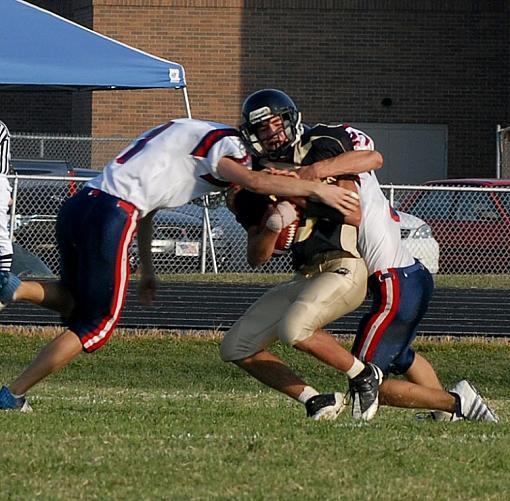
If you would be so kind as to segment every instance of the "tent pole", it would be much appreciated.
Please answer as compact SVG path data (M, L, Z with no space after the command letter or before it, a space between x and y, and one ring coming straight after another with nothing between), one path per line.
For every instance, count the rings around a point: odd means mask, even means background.
M183 92L184 100L187 116L188 118L192 118L189 100L187 91L187 87L183 87Z

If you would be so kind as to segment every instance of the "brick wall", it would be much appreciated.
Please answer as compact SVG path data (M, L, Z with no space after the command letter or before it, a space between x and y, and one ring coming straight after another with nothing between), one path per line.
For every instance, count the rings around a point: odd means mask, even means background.
M510 0L314 0L73 0L72 13L75 19L109 36L185 66L193 116L237 124L240 104L247 93L259 87L272 86L283 88L298 102L307 121L334 120L365 122L444 124L449 128L449 176L491 176L495 171L495 124L509 124ZM90 132L96 135L135 135L144 129L173 117L184 115L181 92L167 90L96 92L78 97L60 93L44 93L20 102L10 96L8 108L4 107L6 93L0 93L2 113L13 119L13 130L54 130L60 132ZM62 12L71 3L39 0L38 5L46 5ZM392 106L381 105L382 98L392 98Z
M213 119L236 123L241 96L242 13L241 2L227 2L165 0L146 2L124 0L116 1L94 1L94 29L141 49L184 65L185 69L193 117ZM147 90L109 93L94 93L94 134L104 134L113 123L119 133L129 135L133 129L142 130L149 126L176 116L185 116L182 93L174 90ZM115 18L109 14L115 9ZM215 7L207 6L214 3Z
M350 1L350 9L327 8L336 2L322 2L324 8L308 9L254 9L245 13L243 32L244 36L242 63L243 88L248 91L260 86L276 85L286 88L300 104L310 121L340 118L347 121L403 123L447 124L449 129L449 177L494 175L495 161L495 126L502 121L508 122L508 83L509 15L502 2L428 2ZM390 107L381 106L381 100L390 97L393 103ZM362 5L373 7L362 12L356 8ZM278 58L283 49L286 58ZM400 4L400 11L390 7ZM262 0L251 4L268 4Z

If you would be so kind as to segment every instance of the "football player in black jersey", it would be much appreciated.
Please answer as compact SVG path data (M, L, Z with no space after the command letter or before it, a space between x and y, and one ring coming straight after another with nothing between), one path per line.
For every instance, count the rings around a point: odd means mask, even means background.
M301 224L291 250L296 274L292 280L271 289L246 312L227 333L221 345L221 359L233 362L260 381L303 403L309 416L315 419L334 419L344 407L344 396L340 392L320 393L295 374L287 364L266 349L276 339L310 354L327 364L347 374L353 398L353 417L371 419L377 411L381 371L374 365L362 363L341 346L335 338L321 328L357 308L365 299L367 274L365 265L358 252L356 227L360 217L359 208L355 204L351 213L345 216L336 211L328 211L312 200L297 199L273 201L270 197L257 195L246 190L238 190L230 199L230 206L248 233L248 258L251 265L258 266L271 257L280 230L296 219L295 203L301 206ZM254 167L288 175L296 168L321 162L338 162L336 168L345 168L345 174L378 168L382 165L382 155L373 151L354 152L349 136L342 127L322 124L310 128L303 125L299 111L292 100L283 92L266 88L249 96L243 106L244 123L240 127L242 136L252 151ZM356 199L356 189L352 177L331 180L352 191Z

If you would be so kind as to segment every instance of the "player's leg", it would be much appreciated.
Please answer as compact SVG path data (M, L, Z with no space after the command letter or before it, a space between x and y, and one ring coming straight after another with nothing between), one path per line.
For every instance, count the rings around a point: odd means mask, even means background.
M82 344L74 332L67 330L43 348L29 366L8 387L4 386L1 391L0 402L0 409L15 408L25 411L32 410L25 399L25 393L33 386L50 374L70 363L82 350ZM47 284L29 281L20 283L12 296L14 300L28 300L44 306L52 304L63 313L70 313L74 302L69 293L65 294L60 293L63 297L59 300L59 283L54 281ZM84 213L73 208L80 201L72 200L65 204L60 211L57 223L57 231L59 244L68 239L73 240L72 228L80 222L79 215ZM77 257L73 251L73 255L66 256L69 266ZM76 217L72 224L67 220L71 217ZM68 308L60 307L67 302ZM62 218L65 224L61 224Z
M14 302L21 301L28 301L32 303L55 311L59 313L64 317L68 317L71 313L74 307L74 301L68 289L62 285L59 280L42 282L32 281L22 281L16 289L12 299Z
M425 313L433 288L433 284L429 274L419 263L408 268L388 270L386 273L378 272L369 277L368 283L372 294L373 301L370 312L361 319L353 346L353 352L357 357L366 362L372 362L380 368L385 376L396 371L397 364L401 373L406 372L412 364L414 359L414 352L408 349L414 338L418 323Z
M58 312L65 318L69 317L74 307L74 299L69 289L65 284L74 282L77 271L75 246L72 240L72 230L82 216L80 197L74 197L66 202L59 212L56 227L56 233L61 263L61 273L62 279L42 282L34 281L20 281L16 276L9 274L0 278L0 284L3 288L0 292L0 301L5 304L11 301L27 301Z
M416 353L413 361L409 368L404 374L410 383L400 381L400 387L390 387L384 390L394 394L389 398L394 398L394 395L407 394L408 398L388 405L394 405L402 407L413 407L423 409L434 409L430 414L431 418L438 421L455 421L459 419L494 422L498 421L497 416L484 401L472 384L465 380L458 382L449 392L444 389L432 365L420 354ZM448 400L445 394L450 395ZM453 396L455 401L451 401Z
M95 203L83 203L83 196L77 195L76 200L69 204L65 211L74 214L73 225L67 226L69 238L74 241L78 259L72 264L79 273L72 273L77 282L70 285L77 304L69 323L69 329L45 346L30 365L10 386L10 392L24 402L24 393L45 377L68 364L82 351L91 352L102 346L109 338L118 320L124 301L129 274L127 255L127 249L136 229L137 211L117 207L111 197L105 196ZM6 408L0 398L0 408Z
M287 311L278 326L279 338L297 349L308 353L325 363L348 375L350 386L356 394L356 402L362 401L364 412L369 410L370 418L376 415L378 388L381 375L377 368L363 363L347 351L332 335L321 329L321 327L349 313L361 305L365 298L367 274L365 263L361 259L348 258L342 260L340 272L323 272L307 278L301 278L302 289L297 298Z
M425 358L416 354L410 346L415 337L418 324L425 312L433 290L432 280L428 271L422 267L410 267L413 271L401 269L387 273L385 277L371 276L369 282L374 300L371 313L363 318L356 337L353 350L363 358L374 361L387 374L391 373L404 375L411 381L386 380L380 389L381 403L401 407L439 410L453 415L453 419L468 419L486 421L496 421L497 417L483 401L476 391L468 382L462 381L450 392L444 390L433 368Z
M222 360L234 363L260 382L304 404L307 410L307 414L313 419L334 419L343 408L343 394L320 394L292 371L290 367L278 357L265 349L270 344L277 339L275 328L281 317L296 298L299 289L294 280L280 285L271 289L252 305L248 310L232 327L225 335L220 348L220 355Z
M9 385L9 388L14 395L23 395L32 387L47 376L65 366L77 357L82 352L82 345L79 339L73 331L66 330L43 348L25 371Z
M355 359L335 338L321 328L324 326L351 312L361 305L365 298L367 273L362 259L343 259L340 272L328 272L318 273L310 277L301 277L299 281L301 289L294 302L290 305L277 326L279 339L299 350L309 353L323 362L343 372L348 372L353 366Z
M339 341L326 331L322 329L318 329L308 338L294 344L294 348L312 355L316 358L328 365L336 369L349 375L349 371L353 368L353 373L352 377L356 376L366 365L362 363L340 344ZM360 364L356 373L356 360Z
M414 361L404 374L408 381L428 388L432 388L438 390L443 390L444 388L439 379L433 367L424 357L417 353L415 353ZM429 417L437 421L452 421L452 411L444 411L444 409L439 408L434 410L430 413ZM426 407L418 407L421 408L428 408Z
M238 319L225 335L220 347L220 356L223 361L234 363L260 382L277 390L297 400L306 383L293 372L290 367L279 358L266 350L266 347L276 340L275 328L282 314L289 306L295 298L295 290L291 281L277 286L269 290L250 307L242 317Z
M441 383L435 370L427 359L418 353L415 353L414 361L404 374L408 381L422 386L439 390L442 390L444 387Z
M471 383L465 380L460 381L449 391L441 389L432 388L402 380L386 379L380 388L380 404L398 407L420 409L435 409L431 416L434 420L445 421L469 420L487 422L498 422L498 418L494 411L489 407Z
M422 409L432 409L449 413L455 412L457 402L455 397L443 389L434 370L425 358L417 354L410 347L406 347L398 356L391 357L398 346L391 342L385 343L383 339L374 355L381 365L386 374L390 372L398 374L405 374L409 379L414 378L415 382L392 379L385 379L380 388L380 401L382 405L388 405L398 407ZM390 323L384 335L385 339L393 336L396 340L401 339L403 344L406 337L405 330ZM414 334L410 333L410 338L414 338Z
M386 405L405 408L426 409L431 409L454 413L456 409L456 400L454 396L443 389L432 388L402 380L394 379L386 379L380 387L380 399L381 405Z
M341 392L321 394L302 379L281 359L267 350L263 350L253 355L240 360L235 360L234 363L262 383L304 404L307 412L307 416L315 420L333 420L340 414L344 407L344 396Z
M288 365L277 356L266 350L263 350L255 354L239 360L234 360L234 363L262 383L298 401L299 397L307 385L305 381L296 375Z

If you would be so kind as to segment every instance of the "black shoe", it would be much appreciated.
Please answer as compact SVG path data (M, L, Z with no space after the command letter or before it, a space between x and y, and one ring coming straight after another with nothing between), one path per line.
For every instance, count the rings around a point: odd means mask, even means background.
M338 392L333 394L319 394L307 400L305 404L307 416L315 420L335 420L345 407L344 400L344 395Z
M374 417L378 409L378 405L379 387L382 382L383 377L383 373L375 364L368 363L363 371L357 376L349 380L349 389L352 401L352 417L355 419L369 421Z

